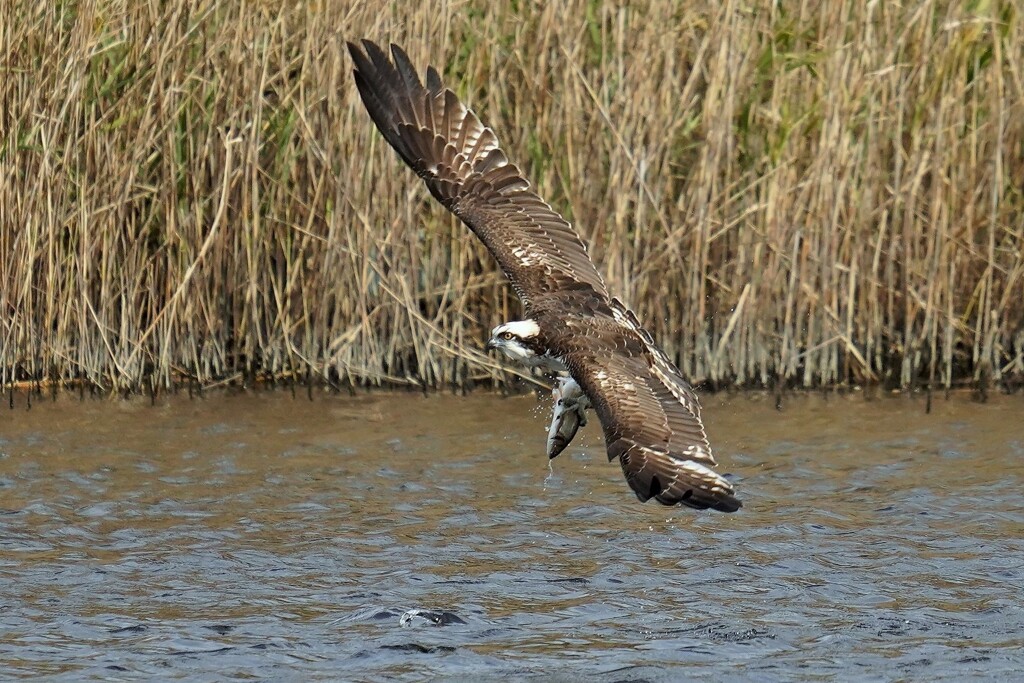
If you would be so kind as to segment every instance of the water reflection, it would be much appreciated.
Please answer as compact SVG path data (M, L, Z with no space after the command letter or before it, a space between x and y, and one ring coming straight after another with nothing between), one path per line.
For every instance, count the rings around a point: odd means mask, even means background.
M1002 397L983 406L961 398L936 403L931 416L913 399L793 398L781 414L758 396L705 398L708 429L724 470L734 474L746 507L732 516L637 504L617 465L606 462L596 420L549 469L544 450L547 414L532 397L382 395L296 399L280 392L160 403L58 400L0 416L0 653L10 676L217 676L394 678L559 676L603 680L676 680L683 665L687 676L802 678L840 674L892 678L1008 676L1024 667L1024 514L1020 494L1024 464L1021 397Z

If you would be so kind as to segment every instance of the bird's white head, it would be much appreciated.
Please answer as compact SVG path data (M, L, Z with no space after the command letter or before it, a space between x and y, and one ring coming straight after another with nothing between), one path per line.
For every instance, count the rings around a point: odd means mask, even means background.
M538 324L533 319L503 323L494 328L486 345L487 350L496 349L500 351L510 359L525 365L535 365L539 359L538 339L540 331Z

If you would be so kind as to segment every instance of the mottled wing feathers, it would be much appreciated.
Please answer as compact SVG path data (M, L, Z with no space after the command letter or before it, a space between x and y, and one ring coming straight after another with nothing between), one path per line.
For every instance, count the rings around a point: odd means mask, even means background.
M572 227L531 189L518 168L507 159L491 129L483 125L473 112L466 108L452 91L444 88L435 69L428 68L424 86L405 52L392 44L390 57L375 43L363 40L362 47L347 43L355 65L354 78L365 106L386 140L425 182L433 196L469 226L491 252L528 309L544 296L564 290L589 289L601 297L608 296L603 281L587 254L586 248Z
M700 509L711 508L729 513L741 507L731 483L713 470L715 463L700 416L700 408L696 395L663 353L649 342L650 336L638 326L624 326L616 313L617 334L607 331L583 344L566 356L570 371L589 397L602 423L609 459L618 458L628 483L642 502L652 498L665 505L681 504Z
M682 377L675 365L656 344L647 330L642 327L634 313L618 300L613 298L611 307L616 322L639 339L644 349L644 361L652 378L652 388L665 410L671 434L668 445L670 450L675 453L687 452L689 458L700 461L712 467L716 464L700 415L700 404L694 390Z

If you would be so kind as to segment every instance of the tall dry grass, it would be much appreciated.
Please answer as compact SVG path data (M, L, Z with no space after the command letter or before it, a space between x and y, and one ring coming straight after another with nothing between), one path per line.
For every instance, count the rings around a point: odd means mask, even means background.
M401 42L420 65L434 63L498 134L544 195L575 222L613 290L631 304L689 377L718 385L786 385L1020 383L1024 374L1024 41L1021 2L705 2L569 0L549 3L222 3L206 0L36 3L3 0L0 19L0 382L67 382L124 391L267 377L350 385L466 386L507 377L479 348L489 326L518 315L518 307L482 246L432 200L382 141L357 100L342 38Z

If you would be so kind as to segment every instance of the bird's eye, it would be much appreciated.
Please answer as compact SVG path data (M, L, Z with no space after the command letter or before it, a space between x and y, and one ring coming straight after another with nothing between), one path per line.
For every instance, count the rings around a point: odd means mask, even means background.
M510 340L512 339L514 335L510 332L504 332L501 336L502 338L506 340Z

